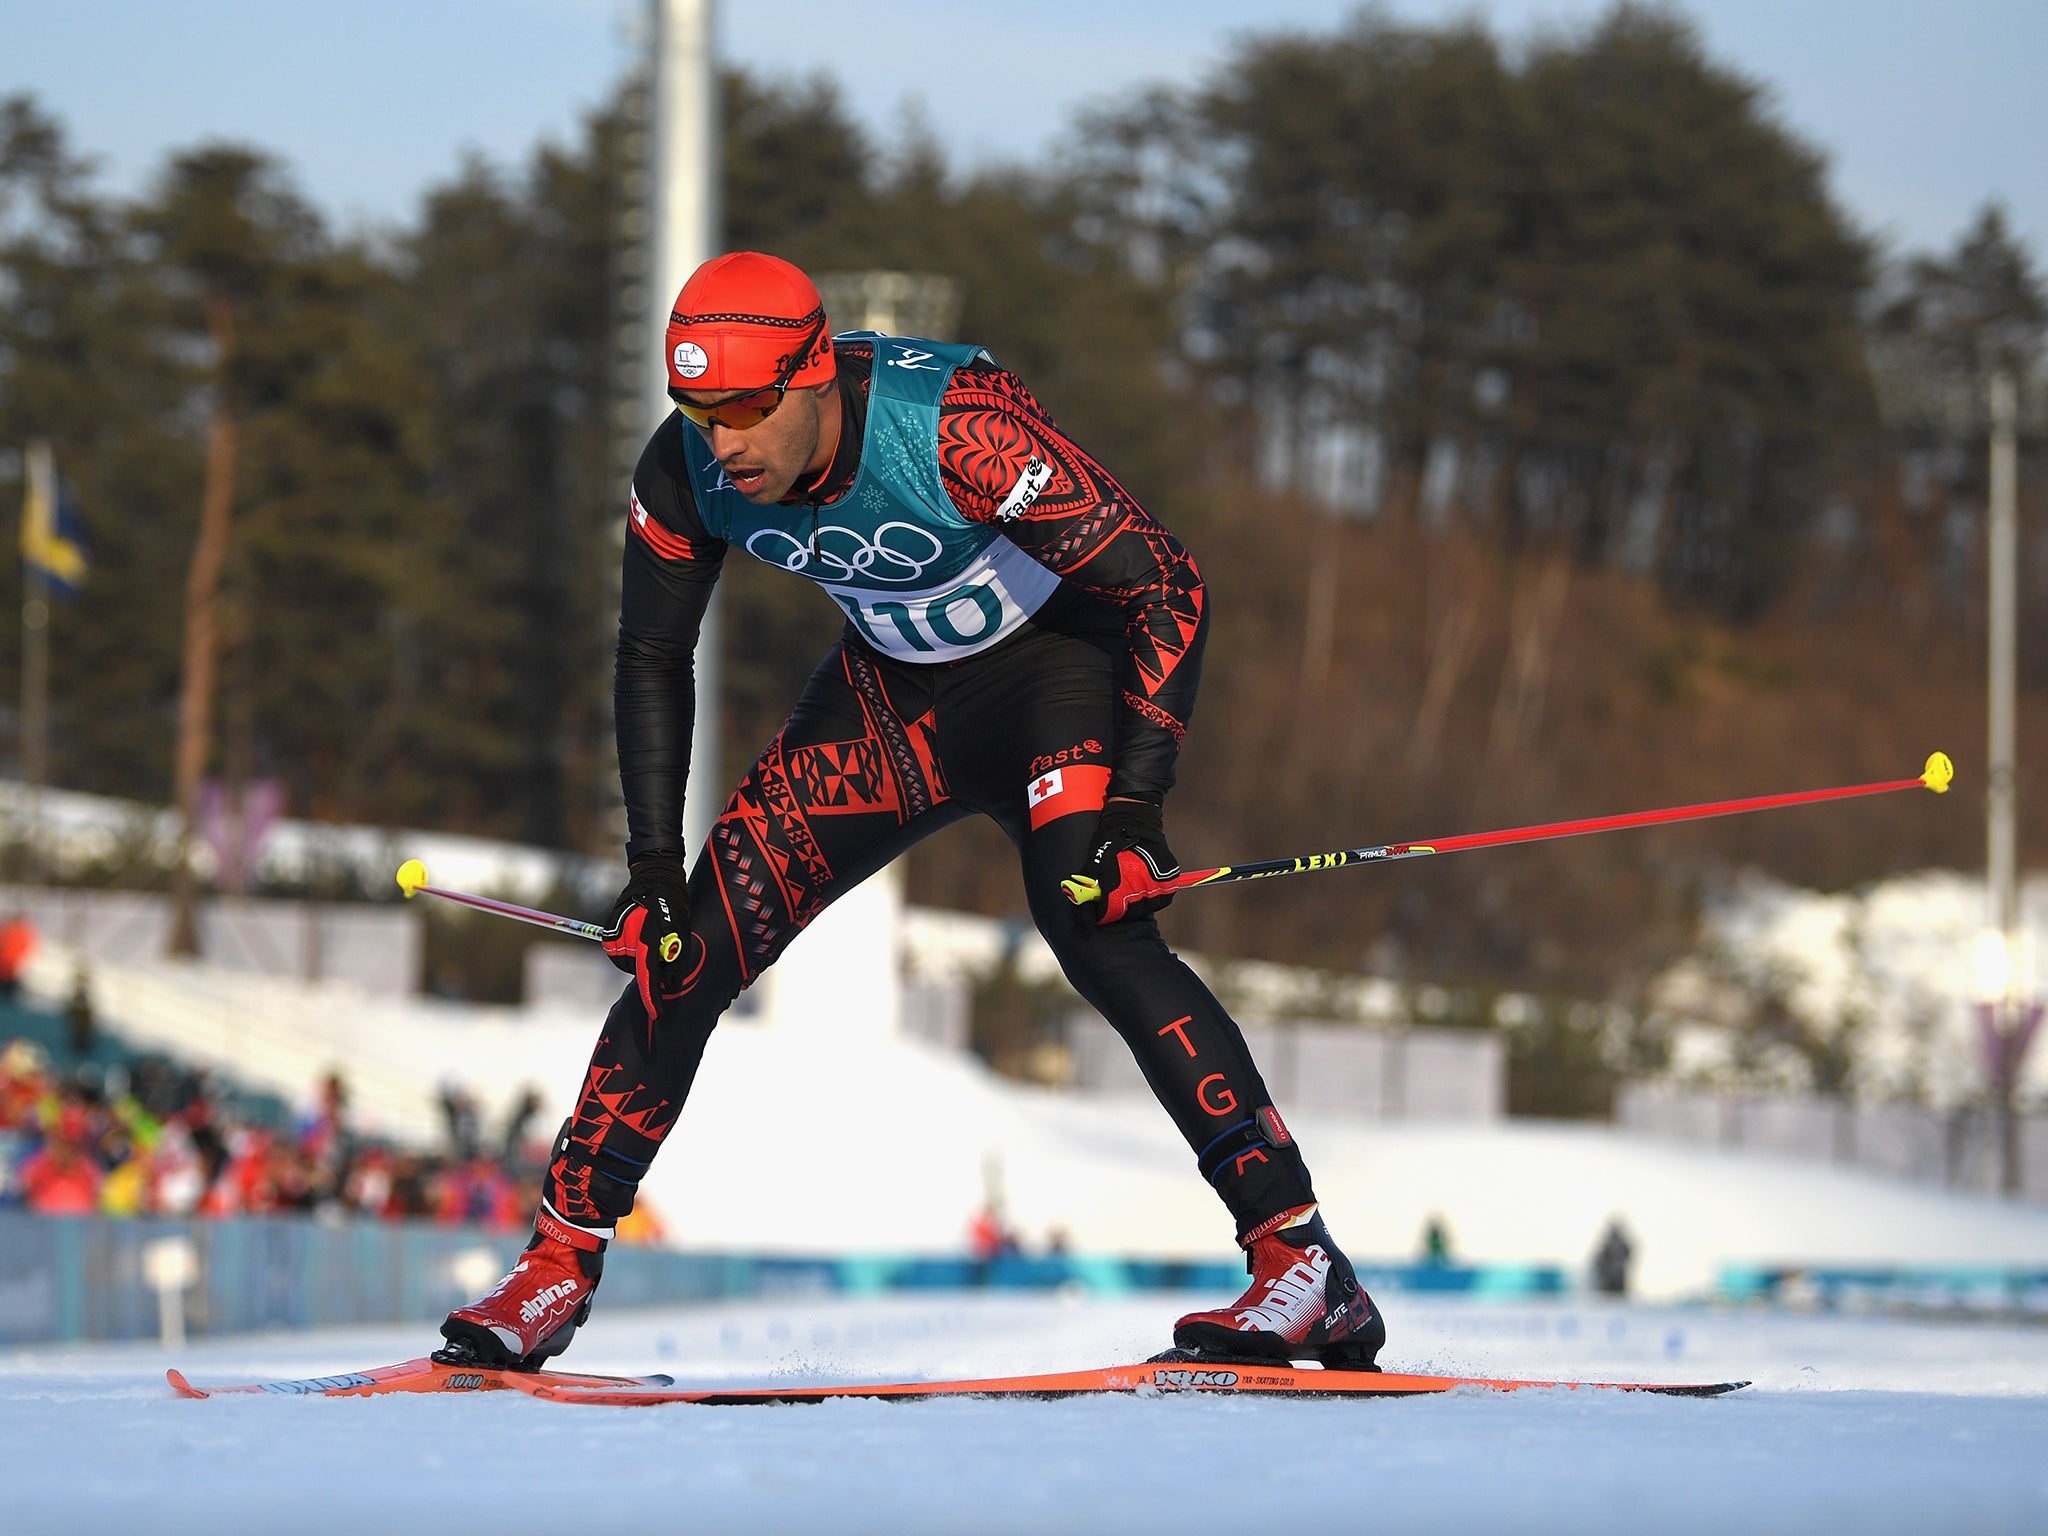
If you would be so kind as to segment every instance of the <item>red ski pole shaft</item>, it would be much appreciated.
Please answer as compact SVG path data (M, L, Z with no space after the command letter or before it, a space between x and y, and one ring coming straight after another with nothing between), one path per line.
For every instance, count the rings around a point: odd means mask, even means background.
M1687 821L1920 788L1945 794L1954 776L1953 763L1943 752L1931 753L1922 774L1911 778L1627 813L1419 841L1341 850L1182 873L1132 896L1136 900L1201 886L1342 868L1353 864L1386 862L1476 848L1526 843L1629 828ZM1063 889L1073 903L1082 906L1101 897L1099 886L1090 877L1076 876L1063 882Z
M607 931L600 925L469 893L438 887L428 883L425 869L420 860L406 860L397 871L396 880L408 900L416 893L423 893L485 912L595 941L603 941Z

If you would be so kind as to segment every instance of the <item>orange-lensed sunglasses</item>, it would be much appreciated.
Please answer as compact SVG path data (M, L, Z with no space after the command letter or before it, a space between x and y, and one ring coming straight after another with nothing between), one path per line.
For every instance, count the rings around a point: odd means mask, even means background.
M815 325L808 331L779 378L768 386L707 406L694 404L682 398L685 392L674 386L669 387L669 395L676 407L687 419L700 428L718 426L735 431L744 431L759 425L779 408L795 374L799 371L824 329L827 320L821 315Z

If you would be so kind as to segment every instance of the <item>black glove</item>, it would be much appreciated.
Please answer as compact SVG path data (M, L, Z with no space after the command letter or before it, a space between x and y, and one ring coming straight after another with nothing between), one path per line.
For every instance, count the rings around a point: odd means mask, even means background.
M651 1025L655 1021L660 1001L686 992L702 961L701 946L692 941L686 867L681 855L649 853L633 864L628 882L619 895L602 946L616 968L634 975Z
M1164 837L1162 806L1146 800L1111 800L1102 808L1090 858L1080 873L1062 884L1068 895L1099 924L1113 923L1127 916L1148 916L1170 904L1173 896L1162 887L1181 870Z

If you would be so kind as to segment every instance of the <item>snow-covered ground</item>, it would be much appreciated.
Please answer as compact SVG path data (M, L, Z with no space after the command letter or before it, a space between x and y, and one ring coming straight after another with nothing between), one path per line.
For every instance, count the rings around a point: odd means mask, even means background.
M110 1532L377 1532L754 1531L1241 1533L1274 1530L1441 1532L2037 1532L2048 1528L2048 1330L1593 1305L1491 1306L1391 1298L1388 1364L1415 1369L1572 1378L1755 1379L1752 1389L1714 1401L1550 1392L1341 1403L1172 1398L619 1410L544 1404L519 1397L172 1400L157 1349L117 1346L0 1355L0 1526L14 1536ZM1184 1299L1154 1296L1110 1303L1042 1298L927 1297L764 1301L683 1311L600 1314L566 1363L589 1370L664 1370L693 1382L994 1375L1127 1359L1156 1349ZM200 1382L327 1373L422 1353L426 1329L331 1332L193 1344L176 1361Z

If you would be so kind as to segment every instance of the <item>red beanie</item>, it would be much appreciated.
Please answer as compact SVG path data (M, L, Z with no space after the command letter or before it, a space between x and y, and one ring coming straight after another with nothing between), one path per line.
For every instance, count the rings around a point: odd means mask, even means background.
M836 370L821 297L812 281L796 266L769 254L736 251L700 265L678 294L666 331L666 363L670 388L709 392L765 387L789 374L797 347L809 344L809 350L787 382L793 387L819 384L835 376Z

